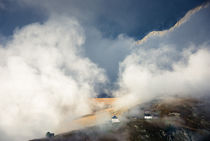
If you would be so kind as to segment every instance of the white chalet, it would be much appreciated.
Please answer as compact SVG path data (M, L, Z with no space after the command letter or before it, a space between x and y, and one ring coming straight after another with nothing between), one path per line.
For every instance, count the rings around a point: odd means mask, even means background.
M119 123L120 122L118 118L116 117L118 116L113 116L112 119L112 123Z

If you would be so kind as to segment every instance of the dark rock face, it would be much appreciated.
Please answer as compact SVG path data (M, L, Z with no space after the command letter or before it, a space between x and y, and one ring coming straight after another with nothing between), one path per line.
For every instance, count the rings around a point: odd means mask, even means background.
M120 122L122 123L114 124L108 123L101 126L90 127L82 130L74 131L53 137L49 138L39 139L32 140L35 141L205 141L210 140L210 115L209 108L210 104L205 102L192 99L179 99L181 98L168 102L156 101L149 104L139 105L135 108L140 110L145 109L150 109L151 113L159 113L154 119L146 120L141 116L142 112L138 112L134 115L128 112L124 114L127 120ZM148 105L145 107L143 106Z

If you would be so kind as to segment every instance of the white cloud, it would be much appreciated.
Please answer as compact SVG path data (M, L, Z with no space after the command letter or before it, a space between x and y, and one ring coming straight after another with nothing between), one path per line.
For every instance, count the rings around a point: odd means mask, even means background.
M210 94L210 90L209 86L210 80L210 54L209 25L210 21L206 19L209 12L209 6L204 6L199 12L195 13L186 21L172 30L164 31L164 34L150 36L128 55L124 61L120 65L120 71L118 81L119 89L113 92L117 96L122 96L119 106L131 106L140 102L145 102L158 97L164 97L170 95L190 96L197 97L205 96Z
M167 69L163 69L157 65L161 64L160 63L164 64L170 62L170 58L165 58L165 56L161 56L161 54L166 54L165 49L152 49L151 52L146 51L142 54L147 54L153 56L150 58L146 58L146 60L140 56L133 54L126 58L126 59L121 65L121 73L119 83L121 90L116 92L120 97L123 93L128 99L134 97L130 104L136 103L133 101L140 102L144 102L160 96L163 97L169 95L178 95L187 96L187 95L199 97L209 94L210 90L208 85L210 81L210 72L208 71L210 68L210 51L205 48L200 49L194 53L190 52L190 55L189 52L187 57L185 53L182 54L182 58L187 58L186 64L183 60L173 63L171 71ZM154 56L158 56L156 60L152 60ZM166 52L173 54L173 51Z
M94 86L100 83L106 83L106 78L103 70L99 68L87 58L83 57L81 46L84 42L85 38L82 29L75 20L59 17L61 18L52 18L43 24L35 23L18 30L14 33L13 38L0 48L0 54L1 58L0 63L0 118L0 132L3 131L0 138L7 138L3 136L9 135L12 140L24 140L31 139L35 137L42 137L46 131L59 131L59 127L66 129L71 120L77 117L91 112L88 106L88 98L96 95L94 91Z

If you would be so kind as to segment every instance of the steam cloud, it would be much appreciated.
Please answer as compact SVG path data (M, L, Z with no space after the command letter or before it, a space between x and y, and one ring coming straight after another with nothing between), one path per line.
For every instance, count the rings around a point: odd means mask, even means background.
M121 72L119 81L119 85L121 89L116 92L117 97L124 95L123 101L120 101L121 105L126 106L130 106L153 99L158 97L162 97L172 95L190 96L201 97L209 94L210 90L209 86L210 76L210 50L206 46L202 47L194 53L190 50L184 50L181 54L182 59L178 62L172 63L170 57L178 53L174 50L166 47L155 49L146 50L142 50L138 53L135 53L127 57L120 67L121 68ZM165 65L171 65L170 69L161 68Z
M200 7L193 9L197 11L201 10L195 14L192 9L191 13L194 13L190 19L188 13L186 17L189 20L181 19L186 21L178 26L176 25L167 31L164 31L164 34L157 34L143 39L144 41L139 41L140 44L133 50L131 54L126 57L124 61L120 63L120 71L118 81L119 90L114 91L115 97L123 97L117 104L119 107L124 106L132 106L138 103L145 102L158 97L165 97L174 95L200 97L205 96L210 94L210 89L209 85L210 81L210 45L209 39L210 35L209 30L209 26L205 23L210 23L208 19L204 16L208 15L210 8L206 4L205 8L200 9Z
M9 140L8 137L12 138L11 140L23 140L32 139L35 137L43 137L43 133L49 130L54 131L59 131L58 127L62 127L75 118L82 115L89 114L91 111L88 105L88 99L95 96L94 86L98 84L107 82L103 70L99 68L87 58L83 57L81 48L80 47L84 42L85 38L83 34L83 30L75 20L66 18L52 18L43 24L36 23L29 25L17 30L14 34L12 39L7 41L6 45L0 47L0 53L1 58L0 63L0 105L1 109L0 116L0 128L1 140Z

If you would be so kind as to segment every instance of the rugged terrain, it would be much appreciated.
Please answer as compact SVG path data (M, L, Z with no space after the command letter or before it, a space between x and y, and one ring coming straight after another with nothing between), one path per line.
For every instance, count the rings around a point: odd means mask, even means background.
M85 129L77 130L73 131L62 134L56 135L50 138L36 139L32 141L124 141L122 140L129 141L207 141L210 137L210 112L209 107L210 105L207 100L196 99L192 98L168 98L166 99L159 99L138 105L126 111L119 115L120 123L116 123L114 124L108 121L100 125L96 125L84 128ZM149 110L153 117L153 119L149 120L144 119L144 112ZM86 120L95 114L86 116ZM111 108L108 105L107 108Z

